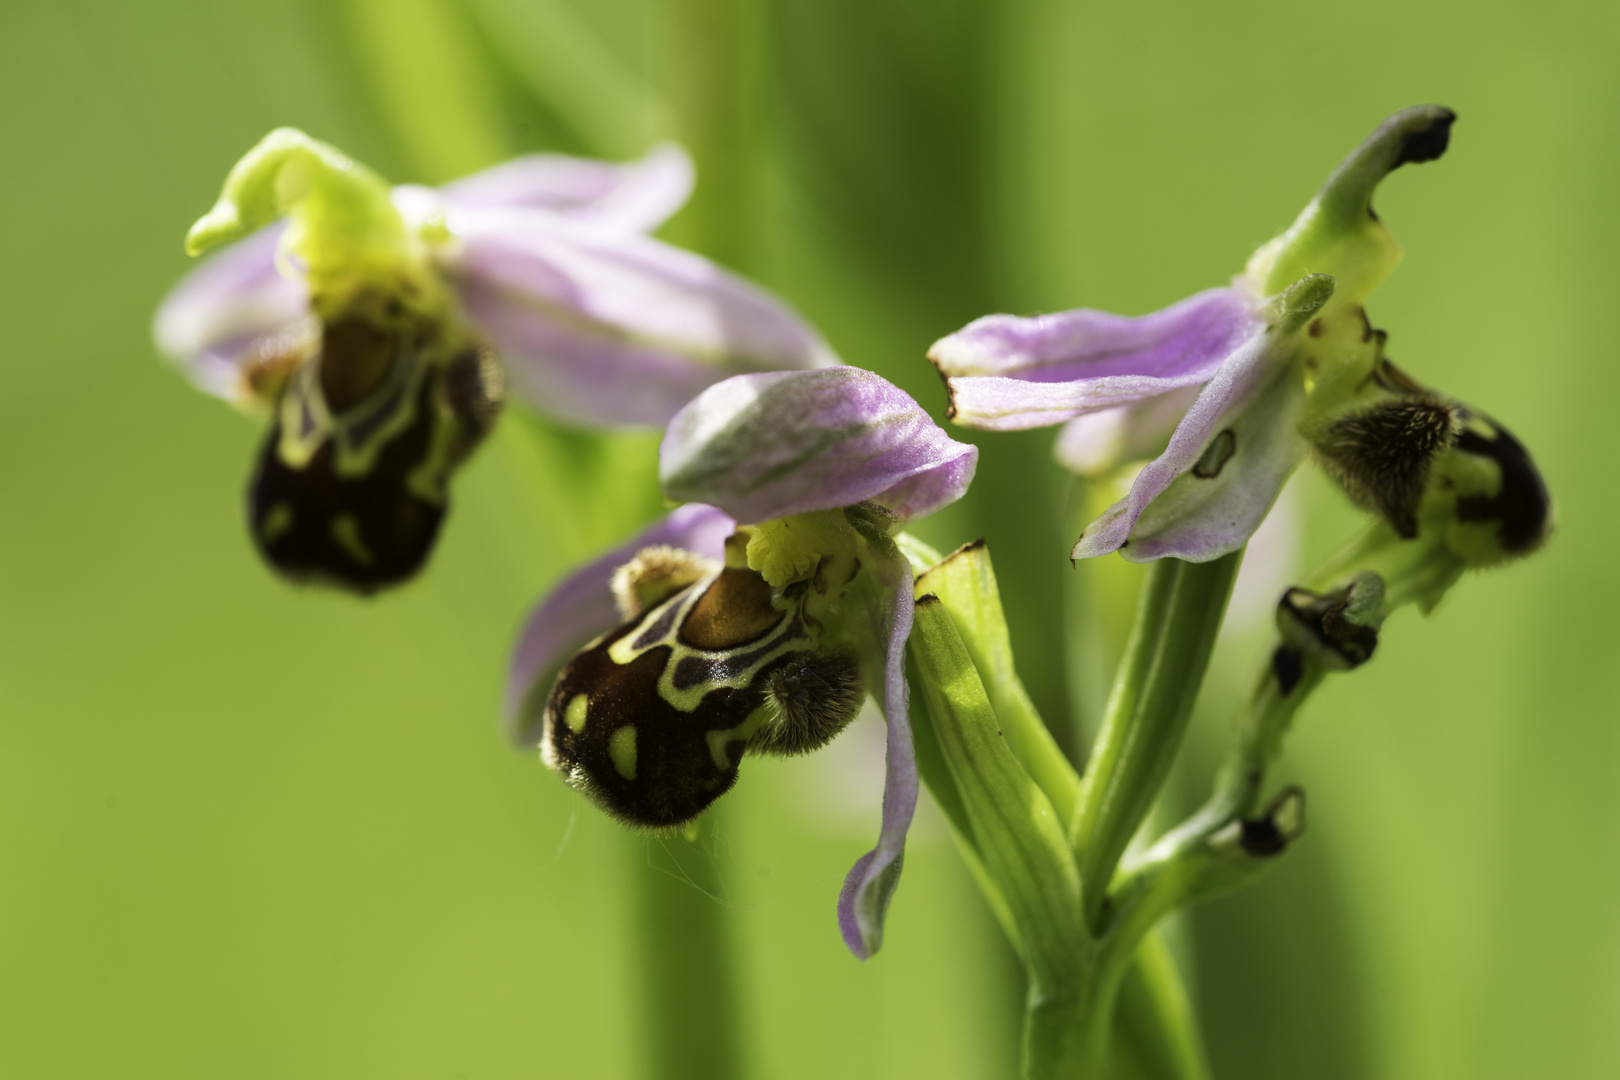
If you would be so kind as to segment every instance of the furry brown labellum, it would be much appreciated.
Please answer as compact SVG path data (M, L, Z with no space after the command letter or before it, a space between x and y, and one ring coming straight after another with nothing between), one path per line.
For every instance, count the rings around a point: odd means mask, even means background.
M803 618L806 581L774 591L758 573L741 566L714 567L693 583L684 585L699 562L667 549L647 549L617 574L613 586L629 620L573 657L553 685L543 714L542 760L611 815L635 827L671 827L693 819L733 785L744 752L798 754L824 746L854 718L866 697L858 659L841 651L820 648L820 628Z
M431 550L448 506L447 480L489 430L499 412L503 394L499 364L487 350L444 342L432 326L358 315L330 321L322 330L317 350L288 378L250 485L248 507L252 534L265 560L292 579L320 581L365 593L404 581L419 571Z
M1426 394L1419 396L1389 398L1331 421L1313 443L1319 460L1356 503L1383 516L1403 539L1417 536L1418 512L1436 459L1451 446L1457 435L1457 421L1452 405Z

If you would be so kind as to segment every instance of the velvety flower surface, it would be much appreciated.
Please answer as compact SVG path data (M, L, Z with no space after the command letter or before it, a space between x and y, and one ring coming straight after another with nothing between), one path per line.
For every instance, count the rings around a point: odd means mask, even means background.
M521 630L509 667L504 713L511 739L523 746L539 742L542 702L532 700L536 692L547 692L564 662L588 642L624 620L612 588L615 572L632 561L638 553L649 548L668 547L716 560L723 557L725 541L736 529L736 522L722 511L699 503L680 507L630 540L567 574L532 611Z
M878 844L851 869L839 900L839 924L847 945L862 959L878 949L916 803L918 780L909 719L904 659L913 610L911 568L891 538L909 520L959 499L972 479L977 449L949 439L906 394L877 376L853 367L738 376L704 391L671 420L661 451L661 473L668 496L692 501L659 526L570 576L536 610L517 649L508 698L514 732L540 740L549 764L629 824L673 824L696 815L732 783L742 752L799 753L822 745L852 719L867 691L882 704L888 729L885 790ZM622 732L671 703L667 727L692 725L693 769L716 772L707 779L668 774L681 746L665 738L658 762L641 755L652 740L647 731ZM692 576L646 587L655 605L620 601L616 620L606 585L643 565ZM659 650L663 663L635 685L636 706L615 714L632 674ZM692 572L663 546L682 549L711 564ZM598 635L595 643L563 665L564 644ZM742 522L720 552L715 544L734 522Z
M977 449L949 438L906 393L875 374L854 367L837 367L813 372L777 372L735 377L715 386L693 401L668 426L660 451L660 474L666 492L671 498L716 503L743 521L757 521L872 501L881 504L902 519L924 516L959 498L973 475Z
M1330 444L1326 431L1349 414L1394 407L1386 398L1422 396L1382 355L1383 336L1366 322L1362 303L1398 261L1400 250L1370 207L1377 182L1400 164L1432 160L1445 151L1454 114L1439 106L1418 106L1394 115L1341 164L1289 231L1261 249L1231 287L1208 290L1154 314L1132 318L1085 310L1026 318L999 315L983 318L936 343L928 355L948 381L956 422L993 431L1066 423L1056 450L1061 461L1082 474L1102 474L1128 461L1148 459L1124 498L1086 528L1072 552L1078 558L1117 552L1138 562L1167 556L1205 562L1242 546L1264 518L1287 477L1307 454ZM1409 453L1409 470L1422 473L1451 436L1437 428Z

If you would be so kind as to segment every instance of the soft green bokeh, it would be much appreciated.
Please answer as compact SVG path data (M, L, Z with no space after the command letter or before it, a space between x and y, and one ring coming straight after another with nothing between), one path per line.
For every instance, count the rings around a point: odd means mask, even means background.
M295 124L398 180L441 181L522 149L632 154L673 123L654 91L692 73L658 44L698 0L13 2L0 7L0 204L7 208L0 295L10 341L0 388L0 1075L35 1077L620 1077L639 1057L630 883L665 867L655 842L629 837L500 738L495 721L505 654L526 605L573 560L653 514L648 436L600 440L533 423L507 423L460 479L444 542L421 583L370 602L288 588L270 578L251 552L239 506L257 431L155 361L147 330L154 304L187 264L180 243L234 161L271 127ZM1376 204L1409 255L1370 306L1398 364L1504 420L1536 453L1559 501L1559 532L1535 561L1466 580L1431 619L1394 618L1372 665L1332 682L1307 709L1279 774L1310 789L1310 833L1264 883L1195 915L1185 936L1218 1077L1597 1078L1620 1073L1620 797L1620 631L1607 613L1620 585L1607 431L1620 380L1610 322L1620 244L1620 12L1611 4L1128 5L1038 0L736 0L758 96L726 121L758 135L757 155L699 163L754 215L719 247L814 318L841 354L943 407L925 347L978 314L1089 305L1141 313L1223 280L1297 212L1339 157L1396 107L1438 100L1461 114L1447 158L1392 176ZM747 764L724 817L718 854L741 972L747 1059L758 1077L1004 1077L1015 1049L1018 976L936 817L915 835L881 955L863 966L844 953L831 916L839 879L876 833L872 723L865 720L822 756ZM987 438L978 488L918 531L938 547L988 537L1028 689L1048 718L1071 696L1054 627L1065 603L1070 485L1048 461L1049 433ZM1305 547L1320 556L1348 534L1356 517L1318 477L1305 479ZM1210 749L1253 659L1247 638L1223 650L1196 743Z

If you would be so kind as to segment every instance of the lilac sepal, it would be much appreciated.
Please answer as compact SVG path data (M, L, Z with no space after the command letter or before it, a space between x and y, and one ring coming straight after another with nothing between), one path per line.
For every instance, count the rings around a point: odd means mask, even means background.
M934 344L928 355L948 381L955 422L988 430L1013 430L1050 425L1090 412L1123 405L1210 380L1226 358L1266 328L1248 297L1233 288L1205 291L1161 311L1135 318L1086 309L1033 317L987 316Z
M1150 459L1161 452L1178 423L1196 398L1201 387L1193 385L1138 402L1083 415L1064 423L1054 447L1055 459L1068 470L1084 477L1095 477L1105 474L1127 462Z
M839 929L848 948L858 959L867 959L881 947L886 912L900 877L906 836L916 808L919 782L909 716L908 686L905 675L905 651L914 616L912 569L902 557L896 561L897 585L885 591L886 611L882 614L887 624L884 691L887 740L882 822L877 845L854 864L841 889L838 905Z
M1084 530L1071 555L1074 559L1104 555L1117 550L1135 562L1173 556L1195 562L1207 561L1240 547L1263 519L1289 474L1304 456L1304 443L1295 428L1305 392L1298 378L1274 378L1277 360L1268 353L1266 337L1260 335L1238 350L1199 394L1178 425L1164 452L1141 469L1127 497L1107 510ZM1209 460L1200 460L1220 440Z
M929 514L963 495L976 469L977 448L950 439L907 394L875 374L850 366L810 371L765 373L733 377L708 389L680 411L670 423L660 449L660 478L669 497L718 505L742 522L756 522L809 511L835 509L873 500L906 519Z
M629 562L643 547L668 545L716 559L723 557L725 539L735 530L735 521L712 506L688 503L626 542L561 579L532 611L520 633L510 662L503 714L506 731L515 743L526 746L538 744L544 697L560 668L586 643L622 622L609 585L615 569Z
M1216 476L1206 477L1193 470L1183 472L1162 494L1150 502L1137 520L1121 556L1139 563L1169 556L1193 562L1207 561L1242 547L1266 517L1288 479L1307 454L1308 447L1298 430L1297 420L1304 408L1305 391L1301 380L1287 374L1270 380L1238 416L1233 408L1217 423L1216 434L1229 427L1233 433L1233 454Z
M616 232L529 211L468 211L449 218L459 242L445 255L445 267L457 284L468 312L504 358L513 389L536 408L565 419L589 423L662 425L703 388L740 372L835 364L837 359L820 337L783 302L701 257L636 234Z
M276 265L276 253L285 225L279 221L212 255L188 272L166 297L154 317L153 336L160 351L177 363L201 390L230 401L245 401L248 395L241 379L240 362L256 341L287 330L308 314L308 292L303 282L283 276Z
M676 144L666 143L656 147L640 161L622 164L551 154L524 156L447 185L438 190L449 209L529 208L548 211L578 220L618 229L646 232L658 227L687 200L693 185L693 168L689 156Z

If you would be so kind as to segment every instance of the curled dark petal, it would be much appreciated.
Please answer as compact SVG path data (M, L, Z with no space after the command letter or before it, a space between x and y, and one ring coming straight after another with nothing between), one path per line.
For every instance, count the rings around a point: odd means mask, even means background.
M1302 653L1283 644L1275 649L1272 658L1272 669L1277 682L1280 695L1285 698L1291 694L1304 674Z
M1305 791L1297 785L1291 785L1278 794L1257 817L1242 819L1239 823L1239 843L1246 852L1257 857L1268 858L1281 853L1303 835L1305 827Z
M1443 155L1448 147L1451 128L1456 119L1456 112L1438 106L1426 126L1414 127L1407 131L1400 144L1399 150L1391 169L1410 163L1422 163L1438 159Z
M1307 653L1328 668L1343 670L1355 668L1372 657L1378 642L1376 617L1365 622L1355 619L1351 611L1355 585L1351 585L1328 594L1317 594L1301 588L1292 588L1286 591L1278 604L1277 623L1285 642L1296 654ZM1280 687L1284 685L1284 670L1274 656L1274 664ZM1291 686L1283 690L1285 697ZM1296 673L1291 682L1298 682Z

